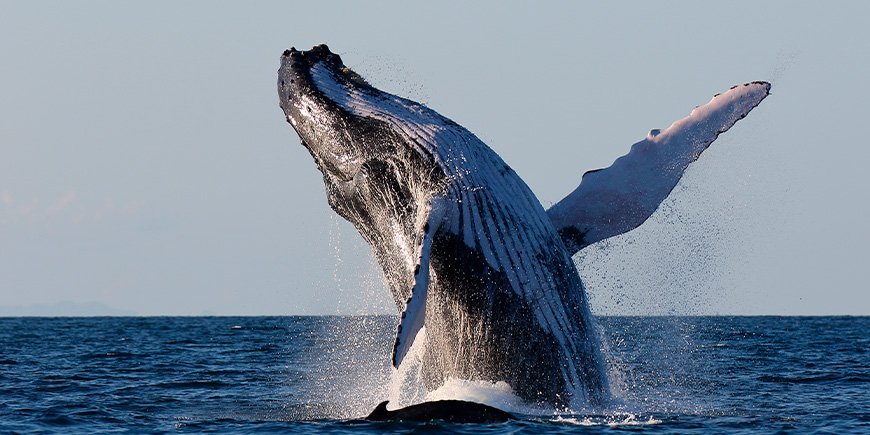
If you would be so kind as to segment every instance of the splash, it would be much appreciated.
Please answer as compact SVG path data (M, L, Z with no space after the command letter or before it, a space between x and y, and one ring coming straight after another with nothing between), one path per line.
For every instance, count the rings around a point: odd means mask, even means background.
M709 396L700 393L714 387L703 380L704 360L720 344L699 342L697 338L699 331L705 328L703 317L667 317L608 317L600 319L600 331L607 368L612 390L612 400L605 414L613 416L619 415L660 413L671 414L709 414L717 407L702 398Z
M527 404L519 398L509 384L503 381L494 382L482 381L471 381L451 378L446 381L444 385L426 395L426 401L453 399L483 403L515 414L532 415L552 415L555 410L551 408L544 408Z
M422 359L427 341L426 329L424 325L421 329L403 361L397 369L393 370L388 388L390 404L395 407L402 407L417 403L424 401L426 390L422 383Z
M527 415L551 415L556 411L551 408L544 408L527 404L516 395L512 387L506 382L471 381L462 379L450 378L442 386L432 391L427 391L422 382L422 362L427 342L426 330L424 326L418 335L407 356L399 368L393 371L388 389L391 408L403 407L423 402L449 399L470 401L486 404L510 412Z
M392 319L381 316L323 316L315 319L308 330L296 339L308 341L307 350L301 357L297 376L304 386L296 394L304 394L304 407L292 413L295 419L306 420L332 418L347 419L360 418L366 415L388 395L387 389L390 377L390 369L385 363L388 344L383 338L388 337L392 328Z
M630 426L641 426L662 424L662 420L655 419L651 416L647 418L638 416L634 414L629 413L627 414L618 414L610 416L590 417L568 417L558 416L551 421L554 423L558 423L582 426L607 426L611 427Z

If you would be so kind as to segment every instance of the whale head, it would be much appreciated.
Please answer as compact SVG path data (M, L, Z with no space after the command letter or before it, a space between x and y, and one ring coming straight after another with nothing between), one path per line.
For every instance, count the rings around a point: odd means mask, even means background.
M319 45L307 51L285 50L281 58L278 81L279 103L285 114L287 122L291 124L314 159L318 168L329 181L350 181L368 156L374 154L378 144L367 143L364 130L352 135L349 126L363 127L356 116L341 108L333 95L367 85L357 74L345 67L339 55L330 52L326 45ZM321 89L332 84L334 89Z
M407 142L400 139L392 127L369 112L376 110L377 102L393 97L371 86L360 76L344 65L339 55L331 52L326 45L318 45L307 51L300 51L292 48L283 52L278 77L279 103L286 117L313 158L323 177L330 205L341 215L356 225L368 240L377 236L372 228L390 220L389 215L395 214L395 207L413 207L417 200L411 168L406 163L419 162L419 158Z
M430 138L425 133L444 122L444 118L420 104L376 89L345 65L339 55L331 52L326 45L318 45L307 51L288 49L282 54L277 84L281 109L309 152L322 175L329 204L337 213L353 224L374 249L393 291L397 305L402 308L408 296L407 277L412 276L420 231L425 224L425 206L430 198L438 193L446 177L436 154L422 145Z

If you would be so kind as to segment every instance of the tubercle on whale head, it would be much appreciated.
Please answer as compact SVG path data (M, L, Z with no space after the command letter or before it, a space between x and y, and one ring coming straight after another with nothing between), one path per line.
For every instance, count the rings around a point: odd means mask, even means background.
M364 80L344 66L340 56L329 51L327 45L318 45L307 51L301 51L291 48L284 51L281 57L281 63L278 73L278 84L279 104L285 115L285 119L290 123L314 159L316 164L327 180L342 181L350 181L365 159L364 145L358 142L363 135L353 135L348 132L354 116L341 108L319 89L312 75L312 69L316 66L327 71L348 87L365 84Z

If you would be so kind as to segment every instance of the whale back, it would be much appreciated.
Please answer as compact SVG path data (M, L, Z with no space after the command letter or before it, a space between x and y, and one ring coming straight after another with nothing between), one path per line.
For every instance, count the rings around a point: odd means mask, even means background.
M498 423L516 419L513 415L494 407L480 403L460 400L439 400L417 404L391 411L387 410L388 401L382 402L364 419L370 421L406 421L425 422L435 420L441 420L454 423Z

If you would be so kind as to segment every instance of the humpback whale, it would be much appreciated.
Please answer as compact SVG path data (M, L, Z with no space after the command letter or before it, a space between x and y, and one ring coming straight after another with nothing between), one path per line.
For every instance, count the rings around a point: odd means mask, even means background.
M424 105L377 89L348 67L324 44L306 51L284 50L278 74L279 105L323 176L328 203L334 211L353 224L372 249L401 315L392 352L392 365L398 368L424 325L427 339L421 355L421 379L430 392L451 378L509 383L519 397L529 402L564 406L575 400L598 405L608 400L609 389L600 347L584 287L571 256L588 245L631 230L643 223L674 188L687 167L722 133L744 117L769 94L770 83L751 82L728 89L664 130L653 130L608 168L586 172L575 190L547 211L520 177L495 152L465 128Z

